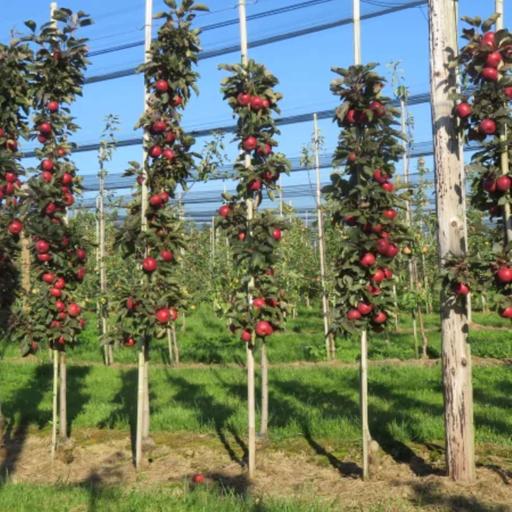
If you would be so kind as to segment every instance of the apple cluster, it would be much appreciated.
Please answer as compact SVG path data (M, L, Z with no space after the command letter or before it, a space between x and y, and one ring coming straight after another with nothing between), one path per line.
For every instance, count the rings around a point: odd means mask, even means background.
M199 32L191 27L195 15L196 5L188 9L183 6L160 14L164 21L159 29L157 38L152 42L149 61L139 69L145 73L145 83L149 93L145 111L137 125L145 130L144 145L147 155L143 170L135 162L126 174L135 176L139 189L125 225L123 244L126 253L133 256L138 260L143 271L142 285L135 289L128 283L122 293L124 302L120 317L128 320L123 326L122 338L125 346L133 346L156 337L162 337L171 323L177 320L180 307L184 305L184 292L177 279L176 267L178 255L185 244L183 225L176 208L171 202L175 198L178 185L185 189L194 167L194 155L189 151L195 141L193 137L185 133L181 126L183 111L196 87L198 76L194 69L199 51ZM141 230L141 208L140 189L143 185L147 187L148 201L145 217L147 230Z
M274 90L278 80L261 65L251 60L245 65L224 65L220 68L232 73L222 82L222 91L237 120L237 136L241 153L234 166L239 180L235 196L224 194L225 203L218 209L218 224L225 232L230 242L236 267L240 270L240 290L234 294L230 306L231 332L240 332L241 341L251 343L255 336L264 340L281 327L285 310L283 293L276 284L275 269L278 245L286 225L283 220L275 217L271 212L258 210L265 192L271 200L280 176L289 171L289 163L284 155L273 151L277 145L275 138L279 133L272 115L279 112L278 103L282 96ZM253 215L248 215L247 206L250 202ZM248 304L247 293L252 297L252 302Z
M510 72L512 65L512 34L506 29L495 32L491 30L496 18L492 18L482 23L479 19L465 19L472 26L464 30L463 35L467 42L461 50L458 62L462 69L463 79L468 88L458 96L454 111L459 120L460 128L469 140L478 142L481 148L473 155L471 167L477 173L473 183L472 203L484 212L488 212L490 219L496 218L503 225L504 206L511 203L512 176L509 172L504 174L501 165L501 154L504 150L509 152L512 123L510 104L512 100L512 76ZM480 262L469 262L475 285L479 286L479 281L487 281L489 272L494 278L498 293L498 305L501 316L512 319L512 267L505 242L504 249L490 255L489 268L482 271ZM456 295L467 295L471 289L467 282L462 282L455 276L452 281L453 290ZM505 139L504 147L500 137Z
M388 320L393 307L392 286L394 271L394 260L400 252L400 244L408 239L407 228L398 220L398 211L403 205L403 198L397 194L392 180L395 169L395 163L401 154L402 146L398 143L400 135L393 127L399 114L390 104L390 99L380 94L385 80L374 72L374 65L333 69L340 77L331 84L331 91L342 99L334 118L342 130L333 160L333 166L344 166L344 174L336 173L331 176L331 184L323 189L334 206L333 219L343 239L342 249L335 263L337 299L334 329L341 333L365 329L381 330Z
M23 344L33 351L41 341L49 341L52 348L60 350L76 342L77 335L84 326L81 307L76 302L76 289L84 279L87 253L72 227L68 225L67 209L74 204L76 192L80 192L76 169L70 158L71 146L67 138L78 128L70 114L69 105L81 91L84 72L87 65L85 41L74 37L75 28L86 25L91 21L84 13L78 13L76 19L69 10L58 10L55 19L60 21L58 26L43 26L39 35L34 34L33 40L38 49L31 70L31 79L33 91L34 128L31 135L40 145L35 152L40 164L28 182L27 193L23 206L24 220L18 229L24 229L29 240L32 257L32 274L38 278L31 288L24 313Z

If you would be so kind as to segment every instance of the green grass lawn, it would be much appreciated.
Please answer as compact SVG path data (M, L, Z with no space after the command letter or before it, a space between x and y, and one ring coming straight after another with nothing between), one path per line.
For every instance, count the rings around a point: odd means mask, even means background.
M237 337L230 334L224 321L217 317L208 305L201 305L186 318L186 328L183 332L180 322L178 326L178 339L181 350L181 361L187 363L196 362L208 364L241 363L246 359L244 346ZM301 308L297 318L288 320L285 331L274 335L268 343L270 362L283 363L294 361L317 361L325 358L322 321L317 308ZM507 327L511 324L493 313L488 314L474 313L474 321L483 326L489 326L490 330L472 330L469 337L473 355L483 357L512 358L512 337L507 330L492 330L498 327ZM416 358L411 318L403 314L400 318L399 332L395 332L392 326L387 333L372 335L369 342L369 357L376 360L380 359L395 358L404 360ZM87 327L83 333L76 349L70 350L68 355L70 362L86 361L102 362L102 354L98 344L98 336L95 318L90 315ZM425 322L429 344L429 357L437 359L440 355L440 334L439 315L426 315ZM359 340L355 338L339 338L337 342L337 356L340 361L355 362L359 355ZM161 363L168 363L168 352L166 340L157 340L152 345L153 359ZM115 361L123 363L136 363L136 353L134 349L119 347L115 352ZM0 357L14 357L18 355L18 347L0 344ZM43 361L48 358L46 350L37 356Z

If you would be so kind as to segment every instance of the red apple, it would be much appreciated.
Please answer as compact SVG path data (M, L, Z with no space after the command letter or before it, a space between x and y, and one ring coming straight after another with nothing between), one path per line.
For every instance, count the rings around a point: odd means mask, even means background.
M385 274L383 270L382 269L378 269L372 274L371 278L373 282L377 283L381 283L385 278Z
M399 249L397 245L392 243L393 244L390 244L386 252L385 256L389 258L393 258L399 253Z
M44 172L45 171L51 172L54 168L54 163L52 160L48 159L43 159L41 162L41 168Z
M247 343L248 343L251 341L252 337L252 335L250 331L246 329L244 329L241 334L241 340Z
M126 306L128 310L132 311L136 309L137 305L136 301L131 297L128 297L126 301Z
M490 193L492 193L496 192L497 188L497 183L495 179L491 178L487 178L483 180L483 184L482 185L484 190Z
M86 272L86 268L84 267L79 267L75 273L76 278L80 281L83 281L84 277L85 279Z
M501 266L498 270L496 275L497 275L498 280L502 283L508 283L512 282L512 268L507 266Z
M368 315L373 309L373 305L364 302L360 302L357 307L357 309L361 315Z
M169 89L169 85L167 81L162 79L159 79L155 84L155 89L159 92L164 93L162 92L167 92Z
M44 135L42 136L47 136L51 134L52 132L52 125L48 122L43 122L38 126L38 130L40 134Z
M159 158L162 154L162 149L160 146L156 145L155 145L151 147L149 151L149 155L153 158Z
M252 96L250 101L250 105L251 109L256 110L261 110L263 107L263 100L261 97L257 96Z
M167 126L166 122L162 120L157 120L156 122L155 120L151 126L151 131L158 134L158 133L162 133L166 130Z
M230 213L231 209L229 205L223 205L219 208L218 212L221 217L226 218L227 218Z
M160 251L160 256L164 261L169 262L173 260L174 259L174 255L172 251L168 249L164 249Z
M43 171L41 174L41 178L44 182L49 183L51 182L53 178L53 174L51 172Z
M460 282L455 284L454 289L455 294L461 296L465 296L469 294L470 290L469 286L465 283Z
M257 139L253 136L248 136L248 137L244 139L242 145L244 150L250 152L248 151L253 151L257 146Z
M376 257L373 253L367 252L362 255L359 261L362 266L366 267L370 267L374 265L376 261Z
M55 280L55 276L56 277L54 274L49 272L45 272L41 277L42 281L43 281L48 284L52 284Z
M163 150L162 155L163 158L170 161L175 159L176 155L175 151L173 149L167 148Z
M500 51L496 51L489 54L486 59L486 65L489 67L493 68L497 68L499 65L503 60Z
M382 117L386 114L386 110L385 106L381 103L377 101L372 101L369 106L370 110L373 112L376 117Z
M253 180L249 183L248 187L250 191L255 192L256 192L262 189L261 188L262 184L260 180Z
M504 318L512 318L512 306L510 306L503 308L500 312L500 316L502 316Z
M143 261L143 268L145 271L150 273L155 271L157 269L158 265L157 261L155 258L151 257L145 257Z
M359 320L361 317L362 316L358 309L352 309L348 311L346 315L348 320L353 321Z
M497 190L504 193L506 192L511 188L512 184L512 180L509 176L503 175L505 176L500 176L496 181L496 186Z
M380 295L381 291L382 290L378 287L372 284L368 284L367 286L367 290L370 295L375 296L376 296Z
M175 107L181 106L183 103L183 98L179 95L175 95L172 99L172 105Z
M170 318L172 321L176 321L178 317L178 312L176 308L172 308L172 306L169 311L170 311Z
M54 297L58 298L61 297L62 293L62 291L58 288L51 288L50 290L50 294Z
M376 169L373 173L373 178L380 184L382 184L386 182L389 178L389 176L380 169Z
M37 254L37 260L43 263L46 263L52 260L52 255L48 253L39 253L41 254Z
M133 337L129 337L125 339L124 344L125 346L130 347L135 346L136 344L136 342L134 338Z
M165 191L163 191L159 193L159 196L162 203L163 204L167 203L169 201L170 197L169 193Z
M203 474L199 473L197 473L193 475L192 478L193 483L199 485L204 483L205 482L205 478Z
M74 303L71 303L68 307L67 311L68 311L69 316L74 317L75 317L79 316L81 312L81 308L78 304Z
M463 119L471 115L472 111L472 108L470 104L465 102L461 102L463 103L458 104L456 108L456 112L459 117Z
M497 128L496 122L492 119L486 118L481 121L479 125L479 129L480 133L487 135L491 135L495 133Z
M504 92L507 97L512 100L512 86L509 86L504 88Z
M6 171L4 175L5 181L9 183L15 183L18 179L17 174L13 171Z
M49 101L46 106L47 109L52 113L56 113L59 109L59 103L56 101Z
M35 245L36 251L39 253L46 253L49 251L50 247L49 243L47 241L43 240L38 240Z
M377 252L382 255L386 255L388 251L390 244L390 242L386 239L380 238L382 239L377 240L376 247Z
M23 225L21 221L19 219L15 219L9 224L8 229L9 233L13 235L19 235L23 229Z
M176 134L172 131L168 131L165 135L165 141L170 144L174 143L174 142L176 139Z
M390 220L394 220L397 216L397 212L393 209L386 209L383 211L383 215L386 219Z
M246 238L246 233L244 232L239 232L238 235L238 240L240 241L244 241Z
M395 188L393 183L386 181L380 185L383 190L390 193L394 191Z
M157 320L160 324L164 324L168 323L171 317L170 310L167 308L162 308L158 310L157 310L155 314L155 316Z
M493 32L487 32L482 36L481 41L481 46L484 47L489 47L494 48L495 46L495 33Z
M255 331L258 336L263 337L269 336L273 333L273 329L272 326L269 322L264 320L261 320L256 323Z
M372 319L372 321L377 324L382 324L386 322L387 320L387 315L385 312L381 311L380 310Z
M66 282L64 278L60 277L55 281L54 287L58 289L64 289L66 285Z
M266 306L266 302L265 298L261 297L256 297L258 298L254 298L252 302L254 308L259 309L260 309Z
M393 277L393 273L391 269L387 267L383 267L382 270L384 273L385 279L390 279Z
M82 248L77 248L75 253L78 260L83 261L86 259L87 255L86 250Z
M238 94L237 99L238 104L241 106L247 106L249 105L251 101L251 95L245 92L241 92L243 93Z
M74 181L74 177L69 173L66 172L62 175L61 182L64 185L71 185L73 182Z
M156 208L161 206L162 202L159 194L155 194L155 195L150 196L149 201L150 206L151 206Z
M498 72L496 68L492 67L484 67L481 72L481 76L487 81L494 81L494 82L498 80Z
M356 111L353 109L349 109L346 114L344 120L344 122L350 124L354 124L356 120Z
M56 307L57 311L62 312L66 309L65 303L63 301L59 300L58 299L55 303L55 309Z
M275 228L272 233L272 237L277 241L281 240L282 236L282 232L279 228Z

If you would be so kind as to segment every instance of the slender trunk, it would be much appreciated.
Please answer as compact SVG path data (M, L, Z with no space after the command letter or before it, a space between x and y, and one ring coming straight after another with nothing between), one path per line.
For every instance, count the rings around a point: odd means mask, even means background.
M174 359L176 366L179 366L180 362L180 355L179 346L177 340L177 336L175 324L172 324L171 328L172 340L174 351Z
M54 460L57 447L57 440L58 418L58 397L59 375L59 354L57 350L53 349L52 351L53 359L53 377L52 400L52 437L51 456Z
M137 400L137 420L136 433L135 456L135 465L137 469L141 469L142 459L142 440L144 424L144 410L145 388L144 382L145 372L144 365L145 367L145 356L144 349L142 346L138 353L138 377Z
M397 293L397 289L395 284L393 284L393 294L394 308L396 313L394 316L395 327L395 331L399 330L398 304Z
M418 339L417 318L417 312L415 309L412 313L412 319L413 331L414 343L415 357L419 359L419 348Z
M184 332L186 331L186 315L184 311L182 315L181 331Z
M144 348L144 403L143 414L144 412L143 421L143 433L142 435L143 439L147 439L149 437L150 429L150 409L149 386L149 345L146 341Z
M267 436L268 426L268 414L269 406L268 383L268 362L266 342L262 340L261 347L261 417L260 436Z
M59 351L59 372L60 376L59 395L59 406L60 410L59 433L60 438L63 440L67 439L68 435L67 414L67 376L66 351Z
M464 184L461 160L460 142L454 117L452 96L457 86L457 76L455 68L448 65L457 55L456 0L429 0L430 72L434 150L435 185L436 191L439 251L441 267L447 255L464 257L466 244L465 235ZM450 293L443 291L441 297L442 365L443 374L446 463L449 476L458 482L472 482L475 478L474 437L473 426L473 400L471 374L471 357L467 340L468 319L466 304L454 303Z
M427 360L428 356L428 338L425 331L424 324L423 314L420 307L419 307L418 312L418 317L421 337L422 339L422 358Z
M256 463L256 436L255 401L255 378L253 345L249 346L249 343L246 350L247 356L247 370L248 416L248 475L250 479L254 478Z
M171 332L171 328L167 328L166 331L167 338L168 350L169 363L171 366L174 360L174 350L172 336Z
M371 438L368 421L368 376L367 353L367 333L364 329L361 333L360 348L361 352L360 357L360 405L361 423L363 462L363 479L366 480L369 478L369 445Z

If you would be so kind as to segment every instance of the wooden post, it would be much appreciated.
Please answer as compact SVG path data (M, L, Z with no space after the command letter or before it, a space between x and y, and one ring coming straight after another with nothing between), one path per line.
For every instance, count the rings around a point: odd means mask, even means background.
M142 462L142 442L144 434L149 428L149 404L145 405L145 401L149 396L147 379L148 375L147 366L147 346L148 340L146 339L139 345L138 358L138 380L137 403L137 427L136 436L135 465L137 469L140 469ZM146 169L147 153L146 149L148 137L147 131L144 135L144 146L142 172L143 180L141 186L141 229L143 232L147 231L147 221L146 214L148 206L148 197L147 174ZM150 51L152 36L152 24L153 0L146 0L145 5L145 62L147 63L150 59ZM146 109L149 96L149 91L145 87L144 96L144 109Z
M456 57L457 39L455 28L455 9L454 0L429 0L430 69L436 193L438 226L439 252L441 266L445 257L451 254L462 257L465 253L464 204L462 194L464 187L460 157L460 142L453 113L453 101L450 96L457 86L456 68L449 68L449 62ZM467 342L467 311L465 305L454 303L449 293L441 292L442 360L444 395L446 462L449 476L456 481L472 482L475 478L472 381L471 376L471 358Z
M58 393L59 371L59 356L57 350L53 349L52 351L53 355L53 375L52 398L52 436L51 455L52 461L55 457L57 446L57 440L58 418Z
M61 441L66 440L68 435L67 422L67 375L66 354L65 349L61 351L58 351L59 359L59 368L60 380L59 399L60 417L59 426L59 436Z
M247 382L248 404L248 475L250 479L254 478L256 463L256 441L255 394L254 355L255 334L253 331L252 341L248 343L246 348L247 364ZM246 20L246 0L239 0L240 41L241 59L243 65L248 65L247 25ZM247 218L250 225L254 216L254 202L250 198L247 202ZM250 280L248 294L248 304L252 305L252 289L254 286L254 279ZM250 155L246 155L245 160L246 168L251 165Z
M367 348L367 331L363 330L360 337L360 405L363 459L363 480L369 479L369 444L371 439L368 422L368 380L367 359L368 355ZM354 50L354 61L355 65L361 65L361 38L360 15L360 0L353 0L353 22L354 28L353 32Z
M502 148L500 158L500 167L502 175L508 175L510 166L507 145L507 127L505 126L503 131L500 135L500 143ZM503 208L503 220L506 244L512 243L512 219L510 203L506 202ZM496 22L496 30L498 31L504 29L504 0L496 0L495 7L495 11L499 16Z
M325 244L324 239L323 216L321 206L320 175L320 146L318 124L317 114L314 112L314 150L315 160L316 182L316 198L318 233L318 246L320 265L320 274L322 294L322 307L323 315L324 335L326 347L326 355L328 360L335 358L335 353L336 349L332 333L330 333L329 320L330 316L325 273Z
M268 429L269 400L268 395L268 362L266 342L262 340L261 347L261 413L260 436L264 437L267 435Z

